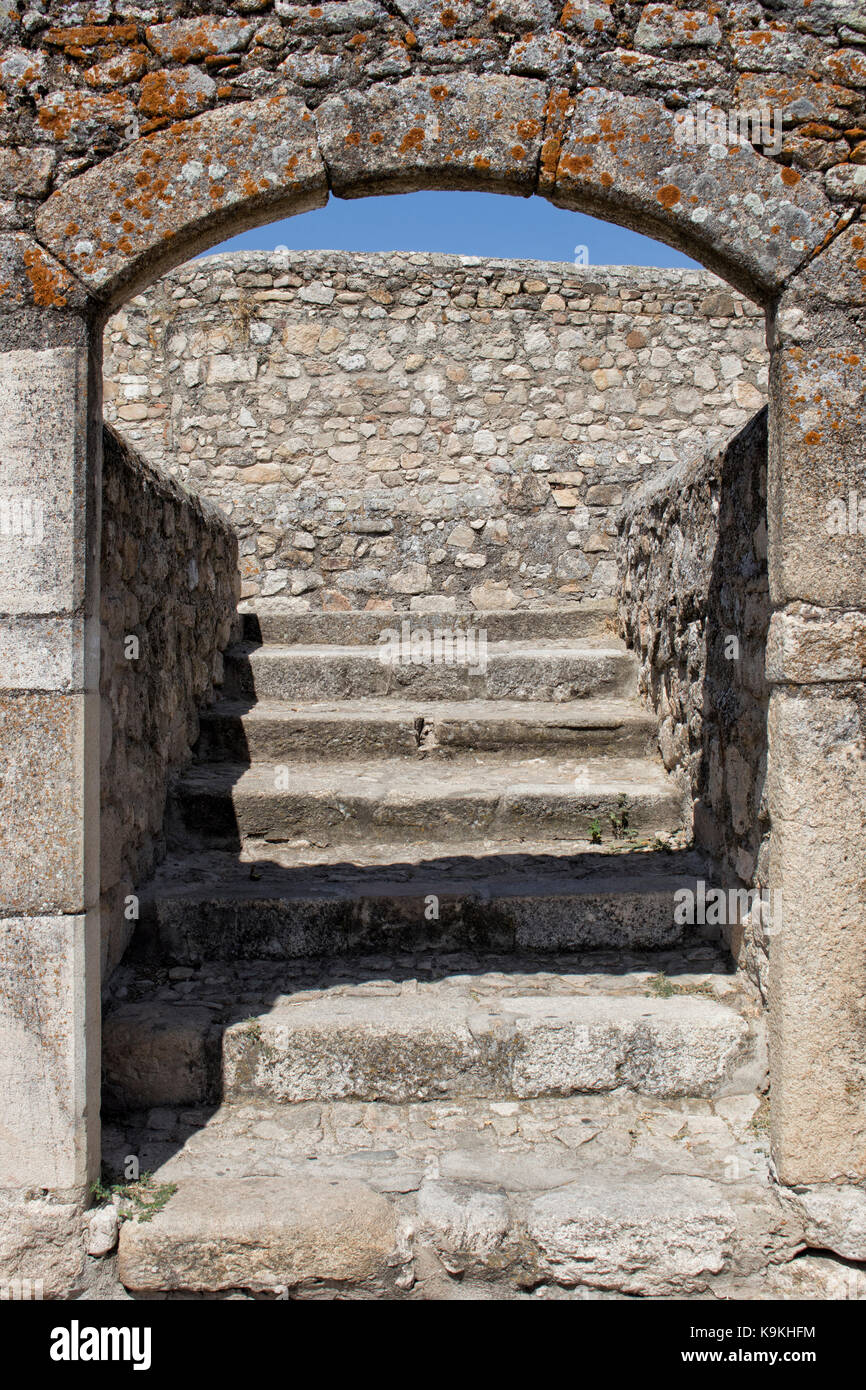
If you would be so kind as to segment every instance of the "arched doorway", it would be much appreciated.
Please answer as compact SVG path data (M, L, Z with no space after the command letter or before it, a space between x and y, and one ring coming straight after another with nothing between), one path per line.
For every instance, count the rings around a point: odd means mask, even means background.
M95 616L99 391L95 356L100 325L113 306L167 268L240 227L313 206L325 198L420 187L484 187L545 197L627 223L684 249L771 308L770 575L776 615L771 633L771 752L775 874L788 905L774 965L773 1072L776 1158L783 1181L802 1182L862 1177L859 1013L847 1005L860 958L862 891L857 852L862 834L862 662L855 658L864 596L856 533L841 538L831 554L814 542L827 488L853 486L861 476L862 329L846 307L864 304L863 240L850 207L831 203L813 180L738 145L713 162L678 145L672 113L653 99L585 90L577 97L531 78L449 74L448 78L411 78L328 99L312 112L291 95L261 98L188 120L133 141L52 194L36 218L36 241L13 235L5 248L12 299L7 338L9 368L28 385L7 398L7 416L19 426L36 400L52 443L50 505L66 568L4 575L16 639L39 668L15 689L58 708L51 761L63 770L63 802L70 817L63 852L50 858L44 882L21 888L15 853L10 860L11 903L22 918L71 913L62 926L66 1009L58 1025L56 1058L65 1119L36 1157L23 1131L9 1148L19 1169L34 1167L46 1187L78 1189L94 1162L95 949L91 927L95 858L92 641L86 636ZM62 654L44 659L48 617L61 613ZM837 657L840 631L853 637ZM45 1083L34 1084L37 1110Z

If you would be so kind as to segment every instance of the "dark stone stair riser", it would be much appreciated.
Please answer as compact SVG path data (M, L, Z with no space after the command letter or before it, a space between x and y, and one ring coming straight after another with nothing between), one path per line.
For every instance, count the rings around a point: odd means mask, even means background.
M470 894L455 896L436 891L438 918L428 915L429 900L435 886L431 883L430 892L402 896L342 897L336 900L272 898L161 899L146 904L134 943L133 956L182 966L208 960L267 960L437 951L566 952L605 949L654 950L675 945L694 930L675 923L673 885L634 891L599 891L498 897L486 901Z

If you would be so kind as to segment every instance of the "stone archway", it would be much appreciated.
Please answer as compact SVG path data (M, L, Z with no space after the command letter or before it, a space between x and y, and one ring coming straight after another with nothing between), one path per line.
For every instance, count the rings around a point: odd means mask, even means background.
M103 320L119 302L191 254L243 228L322 205L328 197L437 188L467 188L531 195L620 222L682 248L768 306L773 359L771 415L770 574L774 606L769 671L772 682L770 772L774 882L785 900L785 921L773 944L773 1126L778 1172L789 1183L862 1180L866 1171L862 1047L864 764L863 679L866 660L866 580L855 532L828 545L819 532L826 496L864 487L862 365L866 351L866 239L856 219L857 181L837 183L835 203L819 181L739 145L708 153L679 146L673 113L654 97L594 86L575 91L535 77L429 68L422 75L371 85L360 79L310 109L292 89L225 105L128 140L44 199L30 228L2 239L3 374L0 390L9 460L8 487L25 493L37 481L50 543L0 565L10 695L3 704L14 772L3 795L4 855L0 884L7 902L8 958L21 966L4 1008L42 1046L14 1048L5 1088L24 1086L23 1122L0 1145L0 1182L80 1195L98 1162L98 755L98 614L99 342ZM56 985L45 1018L27 1014L32 981L45 972ZM182 83L192 45L170 52L172 82ZM35 754L29 752L34 726L45 733Z
M330 192L345 198L428 189L468 189L528 196L537 193L559 205L613 220L685 250L752 297L767 302L848 220L813 183L745 146L714 147L718 157L680 143L677 119L660 102L589 88L577 96L528 77L484 76L414 79L327 98L313 113L288 93L201 115L136 141L64 186L47 200L35 218L38 241L97 298L114 304L191 255L242 229L324 205Z

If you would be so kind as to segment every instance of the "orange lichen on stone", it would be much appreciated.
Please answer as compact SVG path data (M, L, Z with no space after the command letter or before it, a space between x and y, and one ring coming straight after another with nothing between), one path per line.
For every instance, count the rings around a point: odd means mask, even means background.
M563 156L560 162L560 167L567 173L579 177L587 173L592 167L593 163L593 159L591 155L587 154L582 156L568 155Z
M675 185L670 184L662 187L656 191L656 200L664 207L669 209L676 205L680 200L682 195L680 189Z
M139 105L141 110L151 113L170 111L174 114L185 112L189 109L189 99L183 91L178 89L169 71L151 73L143 83Z
M545 103L544 112L546 130L549 131L542 143L540 158L540 174L543 182L551 183L555 181L562 147L562 128L566 119L573 110L573 98L566 89L559 89L550 93Z
M35 304L44 307L61 308L67 304L67 297L60 291L68 286L60 270L52 265L38 248L32 247L24 250L22 257L27 277L31 285Z
M196 19L181 19L162 24L149 26L145 31L147 42L163 61L169 59L181 63L193 62L215 55L229 55L245 45L245 41L252 36L252 27L248 21L204 15Z
M412 150L416 150L420 149L424 141L424 130L420 127L414 127L404 136L400 146L400 153L407 153Z
M786 185L792 187L799 183L801 178L800 174L790 167L782 166L781 171L781 179Z
M132 112L132 108L126 99L119 93L98 94L79 91L68 91L50 95L38 111L37 119L39 126L59 142L68 140L76 124L91 121L97 121L115 128L125 126Z
M26 67L17 70L14 76L4 73L4 80L16 89L22 90L32 83L38 81L42 75L41 56L37 55ZM6 92L0 94L0 109L6 104Z
M815 122L808 122L798 128L798 133L802 136L809 138L820 139L834 139L836 135L833 127L817 121Z
M135 24L123 25L89 25L49 29L44 40L48 45L65 49L76 48L80 50L91 49L101 44L111 43L120 44L132 42L138 37L138 30Z
M840 83L866 82L866 56L852 49L847 49L840 53L829 53L826 59L826 66L834 75Z
M142 80L140 88L139 109L143 114L153 117L178 117L199 112L207 103L207 95L192 85L188 73L163 69L146 75Z
M147 52L141 45L111 56L84 71L84 79L91 88L120 86L139 79L145 71L148 57Z

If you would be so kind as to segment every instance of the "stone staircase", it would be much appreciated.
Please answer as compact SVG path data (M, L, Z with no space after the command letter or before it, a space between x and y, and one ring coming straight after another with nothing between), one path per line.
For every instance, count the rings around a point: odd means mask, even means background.
M654 725L636 699L636 669L602 603L543 613L411 616L417 632L471 624L487 633L486 660L467 665L383 663L377 639L400 614L296 614L277 599L250 607L226 664L223 699L203 715L196 761L175 786L167 818L170 852L146 891L133 947L112 981L104 1021L105 1161L115 1174L134 1153L160 1209L122 1226L118 1271L127 1288L144 1296L465 1297L693 1295L739 1288L797 1250L798 1225L772 1187L763 1124L764 1047L759 1002L706 931L676 923L673 894L704 875L700 857L688 849L682 797L654 754Z

